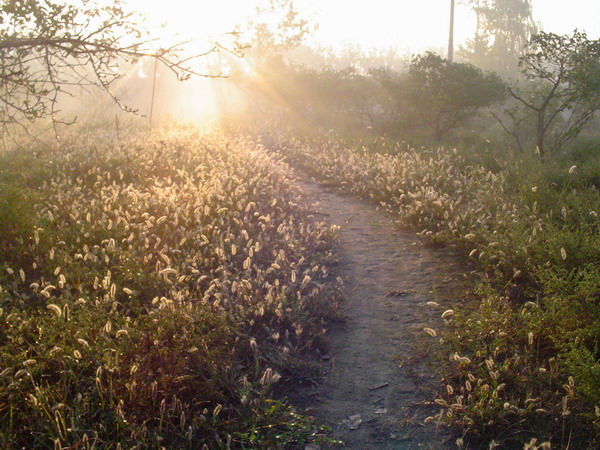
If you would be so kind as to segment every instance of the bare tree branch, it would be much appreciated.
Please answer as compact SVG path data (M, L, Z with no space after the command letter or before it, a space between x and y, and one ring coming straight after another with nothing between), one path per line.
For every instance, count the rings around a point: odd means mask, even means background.
M208 49L184 56L183 49L191 42L182 42L159 49L158 42L150 37L141 24L141 18L124 10L121 0L113 0L109 5L97 3L93 0L84 0L77 6L56 0L15 0L0 4L0 127L5 134L8 127L33 121L40 118L49 118L55 124L72 123L59 117L58 102L63 95L74 95L68 90L74 87L88 88L99 87L124 111L138 113L120 101L112 90L112 84L124 76L121 68L145 57L154 58L165 66L181 80L197 77L220 78L223 74L203 73L193 67L194 61L217 51L225 51L241 57L243 48L234 42L230 48L217 42L208 42Z

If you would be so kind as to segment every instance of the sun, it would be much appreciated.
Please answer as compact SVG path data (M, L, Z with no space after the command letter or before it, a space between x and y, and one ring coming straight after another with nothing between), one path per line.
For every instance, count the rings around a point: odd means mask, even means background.
M217 44L224 49L234 48L238 39L232 32L244 32L247 27L248 19L256 6L253 2L238 0L221 0L212 2L181 0L158 1L152 0L125 0L124 4L126 9L139 15L140 28L148 31L152 45L157 49L178 46L180 58L192 58L184 64L197 73L215 75L219 74L228 75L227 67L222 64L219 52L210 52ZM202 121L218 116L223 113L223 98L228 88L224 80L207 79L195 77L185 82L179 83L173 74L161 67L155 72L154 63L141 60L134 70L140 85L150 86L155 85L155 89L146 88L146 98L139 99L144 114L149 117L152 102L155 115L168 119L175 118L189 122ZM195 57L205 53L210 53L205 56Z

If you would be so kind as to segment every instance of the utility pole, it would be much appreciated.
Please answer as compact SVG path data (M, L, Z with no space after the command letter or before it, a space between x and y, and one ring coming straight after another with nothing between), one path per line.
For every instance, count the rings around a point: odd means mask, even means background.
M453 55L454 27L454 18L455 4L455 0L451 0L450 21L449 33L448 54L447 58L450 63L454 62L453 61Z
M152 126L153 112L154 108L155 94L156 84L157 72L158 58L155 58L154 63L153 79L152 90L151 101L149 117L149 124L151 128Z

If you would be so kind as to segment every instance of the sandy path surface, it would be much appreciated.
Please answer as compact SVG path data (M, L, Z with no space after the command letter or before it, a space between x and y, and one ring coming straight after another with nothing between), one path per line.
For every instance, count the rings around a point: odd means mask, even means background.
M452 441L446 433L436 430L435 425L423 426L423 418L436 413L438 408L427 403L431 399L433 385L439 381L435 373L417 357L426 353L434 339L423 332L424 327L438 328L441 323L440 315L464 288L464 269L456 258L443 251L428 248L411 232L401 231L388 214L376 210L373 204L348 196L339 194L309 181L299 181L300 188L316 203L315 212L324 215L326 221L340 226L339 259L339 274L344 280L346 321L331 330L331 366L323 384L310 394L317 418L333 427L334 437L345 442L345 449L453 448ZM426 306L429 301L439 302L439 307Z

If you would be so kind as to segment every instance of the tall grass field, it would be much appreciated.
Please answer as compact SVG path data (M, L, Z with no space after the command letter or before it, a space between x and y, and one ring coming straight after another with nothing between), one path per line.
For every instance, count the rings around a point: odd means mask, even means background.
M591 151L576 148L574 153L553 161L499 154L494 158L464 149L405 149L384 140L353 142L330 137L292 137L276 133L270 138L273 150L292 164L339 189L373 201L435 245L451 247L476 267L471 284L479 299L475 304L455 298L455 307L444 312L445 330L427 330L436 345L444 376L436 402L441 410L428 422L446 423L458 431L458 445L473 448L490 445L506 448L539 447L592 448L600 444L600 192L597 178L600 168Z
M78 134L51 149L3 153L0 167L0 448L225 448L288 447L324 439L324 431L281 401L271 400L270 387L297 373L304 353L322 346L328 321L337 316L338 283L328 270L336 229L313 218L298 191L290 182L286 166L247 139L175 128L161 132L135 134L114 143L112 136L96 132Z

